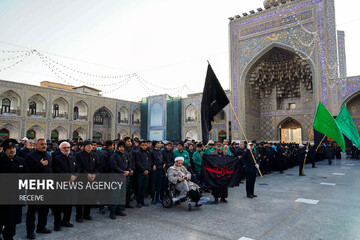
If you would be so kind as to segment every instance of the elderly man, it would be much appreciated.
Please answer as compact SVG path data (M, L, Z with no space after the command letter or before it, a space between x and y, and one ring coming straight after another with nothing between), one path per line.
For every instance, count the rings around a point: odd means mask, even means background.
M308 150L305 149L303 144L299 144L298 153L299 172L299 176L305 176L305 174L303 174L304 162L305 157L308 151Z
M29 167L31 173L51 173L52 171L51 164L52 166L52 161L51 156L47 153L46 148L47 150L47 144L45 138L39 138L36 143L36 150L28 154L26 161ZM26 220L27 236L30 239L35 239L36 237L34 233L35 227L35 223L36 217L35 219L36 211L38 214L38 218L37 233L41 233L48 234L52 231L46 228L48 212L49 212L49 206L45 205L28 205L27 216Z
M25 159L29 153L33 151L34 147L34 141L31 139L30 139L26 141L24 145L24 146L25 147L20 150L18 155L23 158Z
M17 141L14 139L9 139L0 144L4 151L0 155L0 173L26 173L27 169L26 168L26 164L23 158L18 157L16 153L16 147ZM16 233L16 224L20 223L22 219L22 205L0 205L0 228L5 227L3 232L3 236L4 240L8 240L12 239Z
M182 194L189 194L189 195L192 200L192 201L196 203L195 207L201 206L201 205L209 200L208 198L202 198L202 197L199 191L199 186L194 183L190 181L191 177L191 173L184 167L184 158L182 157L176 157L175 160L175 164L167 170L168 178L168 179L171 183L175 184L175 188Z
M54 173L61 173L67 176L65 180L71 182L75 181L79 172L79 169L76 163L75 158L70 152L70 144L65 141L60 144L59 148L61 153L61 154L56 157L53 161L52 168ZM72 205L58 205L53 207L54 219L54 231L61 231L61 226L66 227L73 227L74 225L70 223L71 214L72 210ZM61 220L61 213L65 214Z

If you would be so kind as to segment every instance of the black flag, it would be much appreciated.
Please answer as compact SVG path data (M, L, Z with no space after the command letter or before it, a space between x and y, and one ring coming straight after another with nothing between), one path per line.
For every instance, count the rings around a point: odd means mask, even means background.
M214 72L213 71L210 64L208 64L207 73L203 93L201 104L201 119L202 135L202 139L205 145L209 140L209 133L212 129L211 122L214 116L220 112L229 102L229 100L226 95Z
M238 157L220 155L210 155L204 154L203 157L201 174L201 178L208 186L215 187L223 186L226 187L230 187L239 186L240 180L239 168L240 166Z

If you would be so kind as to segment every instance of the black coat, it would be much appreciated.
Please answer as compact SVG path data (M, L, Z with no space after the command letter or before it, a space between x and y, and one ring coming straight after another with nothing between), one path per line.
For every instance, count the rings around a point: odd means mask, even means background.
M44 152L40 152L42 151L35 150L27 155L26 159L25 159L31 173L51 173L52 171L52 159L50 155L46 151ZM48 165L44 166L40 161L43 160L48 160Z
M18 156L25 159L30 152L28 149L29 148L22 148L17 154Z
M97 174L98 174L100 169L100 165L99 158L97 153L92 151L89 153L84 150L78 153L77 153L75 157L79 167L80 173Z
M146 170L151 170L151 159L150 154L146 149L145 151L140 148L135 154L135 171L138 173L142 173Z
M163 157L163 161L165 164L165 168L166 170L170 167L174 165L174 156L173 151L169 151L165 149L162 151Z
M0 154L0 174L3 173L18 173L20 174L28 172L28 169L26 163L24 159L16 155L15 156L12 160L7 157L4 152ZM13 225L21 223L22 217L22 205L0 205L0 226L7 225Z
M163 155L161 150L153 149L151 152L151 167L156 166L156 169L159 170L163 168L163 163L164 165L163 159Z
M257 171L253 158L250 152L250 150L244 150L243 155L243 162L245 166L245 172L248 173L256 173Z
M76 176L79 172L80 171L77 163L76 162L75 157L69 154L69 156L67 156L63 154L59 155L53 160L52 166L53 172L54 173L70 173L67 175L68 177L66 180L70 179L71 175L75 175Z
M130 166L131 170L134 170L135 168L135 160L134 158L136 157L134 157L136 150L135 148L131 146L132 147L125 147L125 151L127 154L130 162Z
M306 149L304 148L298 148L297 152L298 162L299 164L303 164L306 153Z
M123 173L124 171L128 171L130 172L132 170L131 165L128 154L126 152L122 153L118 151L116 151L111 157L111 172L114 173Z
M110 173L111 171L111 157L113 154L114 153L107 148L105 148L105 149L101 151L99 158L101 167L100 170L101 173Z

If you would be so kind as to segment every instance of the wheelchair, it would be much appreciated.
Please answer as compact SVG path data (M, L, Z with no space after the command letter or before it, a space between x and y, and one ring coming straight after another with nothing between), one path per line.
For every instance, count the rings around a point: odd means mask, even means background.
M194 203L188 194L181 194L180 191L179 191L175 189L175 185L173 183L169 182L162 201L162 206L165 208L170 208L174 203L179 204L182 202L187 202L188 206L188 210L190 211L192 210L192 206Z

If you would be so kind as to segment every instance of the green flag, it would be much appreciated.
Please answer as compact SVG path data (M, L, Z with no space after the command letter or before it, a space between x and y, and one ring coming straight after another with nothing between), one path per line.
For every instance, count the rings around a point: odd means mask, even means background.
M360 137L357 131L356 125L355 125L353 120L345 105L344 105L341 110L338 116L336 117L336 121L340 129L344 134L346 136L351 140L353 144L355 144L359 149L360 147Z
M341 148L344 153L346 148L345 145L345 141L341 131L339 127L334 119L321 102L319 102L319 103L313 124L313 128L319 132L331 138L336 142L338 143Z

